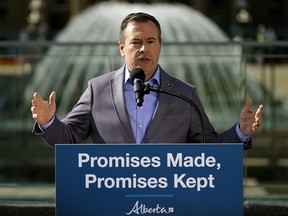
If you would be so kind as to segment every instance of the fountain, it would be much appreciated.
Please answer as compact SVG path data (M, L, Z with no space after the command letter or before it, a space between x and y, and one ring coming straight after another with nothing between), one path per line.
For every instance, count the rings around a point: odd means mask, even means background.
M37 91L47 98L52 90L56 90L58 94L58 114L61 118L70 110L86 87L87 80L93 77L118 68L123 64L117 46L120 23L125 16L132 12L143 11L154 15L161 25L164 45L160 59L161 66L170 73L193 84L197 87L199 96L204 104L207 112L213 122L217 122L225 128L228 123L238 121L238 113L243 104L243 95L239 94L239 89L243 92L248 91L253 98L256 104L262 102L265 93L259 84L255 85L255 80L247 79L246 90L239 81L242 71L239 70L241 63L240 58L241 50L238 46L218 45L206 46L202 44L189 45L185 43L228 42L229 38L211 21L206 17L192 8L181 4L137 4L104 2L90 7L71 21L63 31L57 36L56 41L64 43L76 43L76 45L64 46L56 45L50 48L36 70L30 83L27 87L25 93L26 102L30 103L32 92Z

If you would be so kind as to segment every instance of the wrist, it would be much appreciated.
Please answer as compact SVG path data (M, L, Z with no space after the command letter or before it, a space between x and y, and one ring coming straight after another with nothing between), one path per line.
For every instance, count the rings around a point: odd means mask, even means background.
M242 142L246 142L250 140L252 136L253 135L248 134L250 135L247 135L241 130L240 123L237 123L236 128L236 130L237 134Z

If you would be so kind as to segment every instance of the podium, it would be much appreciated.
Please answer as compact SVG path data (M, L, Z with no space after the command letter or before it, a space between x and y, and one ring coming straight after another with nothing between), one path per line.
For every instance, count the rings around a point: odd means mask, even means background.
M98 216L144 215L203 216L213 215L230 216L243 216L243 144L164 144L76 144L71 145L63 144L57 144L55 148L56 160L56 212L57 216L75 215Z

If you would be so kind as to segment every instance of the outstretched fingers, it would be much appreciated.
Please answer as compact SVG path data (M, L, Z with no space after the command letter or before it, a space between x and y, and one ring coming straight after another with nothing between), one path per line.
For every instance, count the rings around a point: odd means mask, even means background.
M49 104L52 104L50 105L55 106L56 104L55 100L56 102L56 92L54 91L50 94L49 99Z
M264 112L264 108L263 105L260 105L257 110L255 114L255 121L256 125L260 127L262 120L262 113Z
M54 91L50 94L49 99L49 101L45 101L40 95L40 94L36 92L33 94L33 98L31 102L32 104L31 110L32 114L32 118L37 122L42 125L47 124L51 119L55 113L56 109L56 92Z
M262 113L264 112L264 108L263 105L260 105L255 113L254 119L255 117L255 119L251 126L250 130L252 134L254 133L260 128L262 120Z

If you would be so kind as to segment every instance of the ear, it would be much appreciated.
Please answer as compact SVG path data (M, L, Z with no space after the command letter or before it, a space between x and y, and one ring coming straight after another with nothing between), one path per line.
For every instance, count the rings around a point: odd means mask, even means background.
M118 46L121 56L124 57L125 55L124 50L124 46L121 41L118 42Z

